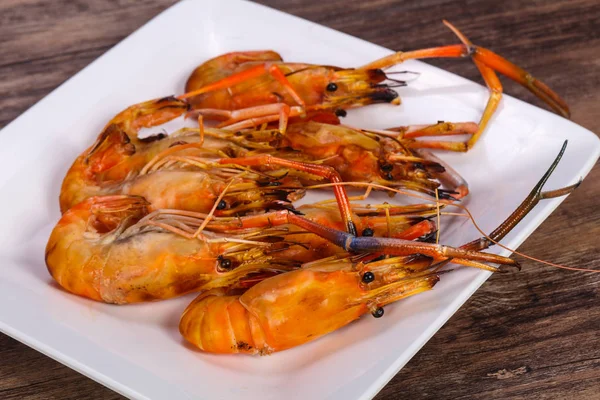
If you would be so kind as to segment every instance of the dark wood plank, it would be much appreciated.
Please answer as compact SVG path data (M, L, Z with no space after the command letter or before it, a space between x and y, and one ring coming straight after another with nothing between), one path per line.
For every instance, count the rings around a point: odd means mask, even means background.
M493 276L379 394L376 399L419 398L552 399L561 398L600 399L600 313L598 305L600 275L563 271L525 261L523 272ZM264 4L393 49L413 49L453 43L455 38L440 23L441 16L449 19L467 33L475 43L492 48L532 72L560 93L572 107L572 120L595 132L600 132L597 110L600 99L600 3L594 0L538 0L526 2L507 0L500 2L436 0L409 2L386 0L358 1L334 0L259 0ZM169 0L72 1L2 0L0 9L0 127L6 124L75 73L173 2ZM522 251L540 258L579 267L600 269L600 166L596 165L582 186L561 205L521 247ZM119 395L6 336L0 334L0 398L31 399L119 399ZM431 63L468 78L480 81L477 70L467 60L432 60ZM507 81L506 92L537 105L542 104L519 85Z

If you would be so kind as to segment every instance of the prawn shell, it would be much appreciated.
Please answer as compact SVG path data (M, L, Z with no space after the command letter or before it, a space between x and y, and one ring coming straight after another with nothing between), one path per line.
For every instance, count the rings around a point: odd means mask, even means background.
M344 271L326 272L307 270L299 270L273 277L254 286L240 297L240 302L258 322L270 348L274 351L284 350L307 342L338 329L357 319L367 311L367 305L360 302L363 295L356 273Z

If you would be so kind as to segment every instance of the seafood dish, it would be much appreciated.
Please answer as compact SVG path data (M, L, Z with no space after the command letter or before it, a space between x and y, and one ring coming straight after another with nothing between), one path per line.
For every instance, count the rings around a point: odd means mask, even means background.
M570 194L579 184L546 191L543 187L568 147L566 142L532 191L506 220L493 231L455 248L439 242L440 221L450 215L472 218L461 200L470 196L468 182L431 151L466 152L476 145L501 101L503 91L497 73L522 84L562 116L569 117L569 107L550 88L519 67L490 50L474 45L456 27L444 21L460 40L458 44L393 54L354 69L286 61L274 50L235 52L204 60L188 77L183 94L151 99L125 108L106 123L94 142L77 157L63 179L59 199L61 215L48 240L44 256L49 273L63 290L95 301L120 305L164 300L196 292L198 296L182 313L178 328L183 338L197 349L211 353L268 354L299 346L346 326L366 314L382 318L385 306L434 288L438 281L455 268L477 268L494 272L520 267L516 260L484 251L499 242L542 200ZM386 70L408 59L469 57L480 72L491 94L479 121L424 121L419 125L396 126L385 129L364 129L341 123L352 109L378 103L400 105L399 89L411 83ZM365 202L372 191L387 193L393 198L413 199L412 204ZM312 190L334 194L328 200L300 205L296 203ZM167 121L181 124L173 133L157 132ZM348 189L365 189L364 196L353 196ZM463 141L451 139L459 134L468 138ZM150 136L141 135L142 130L153 130Z

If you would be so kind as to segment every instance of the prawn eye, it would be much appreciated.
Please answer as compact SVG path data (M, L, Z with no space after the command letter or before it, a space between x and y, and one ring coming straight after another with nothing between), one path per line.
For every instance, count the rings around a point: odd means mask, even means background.
M374 230L368 227L362 231L362 236L370 237L374 235Z
M226 208L227 207L227 203L223 200L220 200L218 204L216 209L218 210L222 210Z
M339 117L346 117L347 115L347 114L346 110L342 109L338 109L336 110L335 111L335 115Z
M370 283L374 281L375 277L375 276L372 272L368 271L363 274L362 281L365 283Z
M327 91L332 92L336 91L338 88L337 84L332 82L328 84L326 88Z
M391 172L393 169L393 165L388 163L387 163L380 165L380 169L385 172Z
M384 314L384 309L381 307L379 307L372 313L373 317L377 318L381 318Z
M220 267L227 270L231 268L232 264L231 260L226 258L220 258L219 261Z

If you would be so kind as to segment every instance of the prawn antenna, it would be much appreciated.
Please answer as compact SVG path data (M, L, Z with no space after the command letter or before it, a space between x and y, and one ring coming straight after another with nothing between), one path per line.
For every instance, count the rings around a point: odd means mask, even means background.
M337 186L368 187L408 196L435 203L460 208L471 221L476 230L483 235L482 237L460 247L471 250L482 250L495 244L502 248L527 259L557 268L569 270L596 273L600 273L600 270L573 267L551 262L530 256L526 254L499 243L541 200L555 198L567 195L573 192L581 183L581 179L575 184L559 189L547 191L542 191L542 188L558 165L566 149L568 141L565 141L559 153L549 168L526 198L516 210L495 230L489 235L482 230L470 211L466 206L447 200L440 199L434 200L426 196L374 183L354 182L339 182L314 185L307 188L307 189Z

